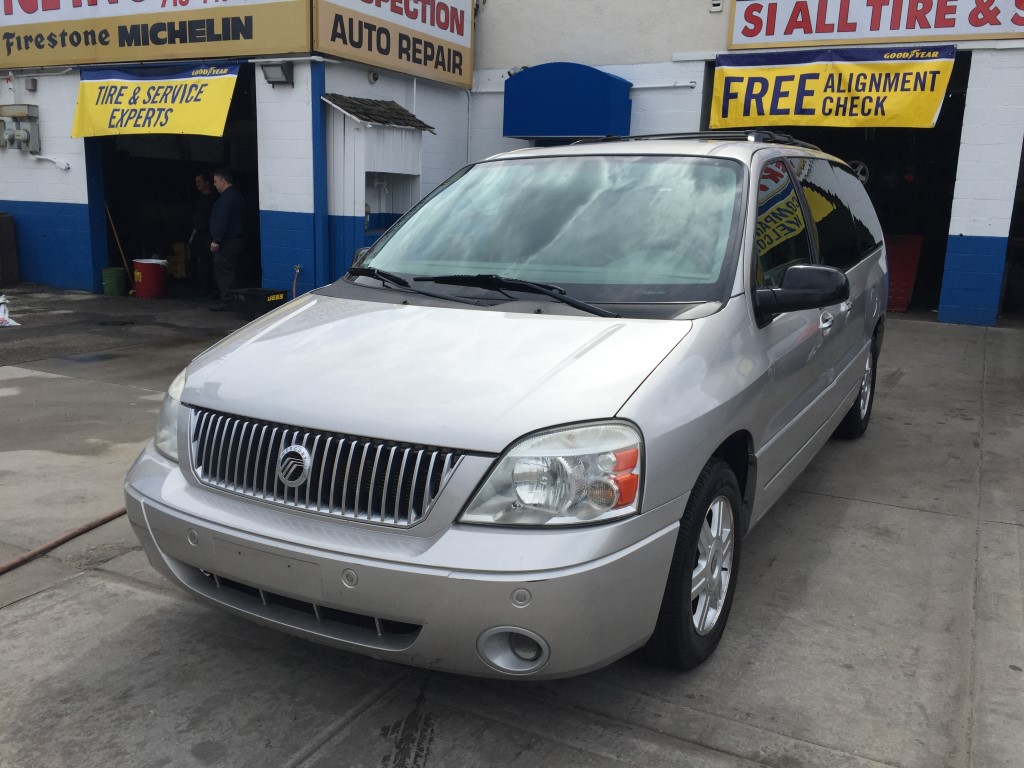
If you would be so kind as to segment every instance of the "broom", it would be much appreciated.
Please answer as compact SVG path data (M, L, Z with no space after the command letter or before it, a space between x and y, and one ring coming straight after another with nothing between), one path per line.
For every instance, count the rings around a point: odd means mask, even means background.
M134 294L134 278L133 273L129 266L109 209L109 205L104 202L107 218L114 236L124 267L127 273L130 287L129 295Z

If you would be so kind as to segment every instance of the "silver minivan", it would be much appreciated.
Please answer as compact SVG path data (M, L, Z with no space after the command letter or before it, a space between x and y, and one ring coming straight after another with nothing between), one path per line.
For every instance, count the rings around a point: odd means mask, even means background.
M887 301L887 267L882 232L867 194L845 163L782 135L751 133L620 140L512 152L472 165L445 182L398 222L337 282L300 297L238 331L198 357L173 381L162 407L157 433L126 476L128 517L154 567L187 592L255 622L376 658L471 675L541 679L583 674L643 647L652 660L689 669L711 655L722 636L740 576L742 541L831 436L858 437L869 425Z

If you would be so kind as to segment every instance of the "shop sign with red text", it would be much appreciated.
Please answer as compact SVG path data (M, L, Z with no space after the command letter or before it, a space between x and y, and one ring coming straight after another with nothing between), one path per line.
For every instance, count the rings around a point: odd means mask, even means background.
M1024 0L733 0L729 49L849 44L910 42L951 40L1024 38Z
M314 49L319 52L465 88L472 87L473 48L473 0L314 0Z

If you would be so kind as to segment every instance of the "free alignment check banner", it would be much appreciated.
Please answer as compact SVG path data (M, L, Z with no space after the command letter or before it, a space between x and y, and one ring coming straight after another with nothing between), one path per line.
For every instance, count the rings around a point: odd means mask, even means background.
M710 128L740 128L760 126L903 127L926 128L935 126L946 93L955 55L954 45L922 48L824 49L810 51L757 54L731 54L717 56L710 122Z

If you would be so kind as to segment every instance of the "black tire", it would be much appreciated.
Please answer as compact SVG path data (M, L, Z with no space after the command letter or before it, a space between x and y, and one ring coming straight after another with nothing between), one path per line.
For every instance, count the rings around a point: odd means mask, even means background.
M834 432L836 436L843 439L855 439L861 437L865 432L868 426L875 396L875 388L877 372L878 346L877 335L872 340L871 347L865 366L865 371L861 381L861 388L855 401Z
M702 470L693 488L682 519L657 625L645 649L646 656L655 663L679 669L693 669L714 652L724 632L736 586L739 569L744 516L738 483L732 469L723 461L713 458ZM712 579L694 600L693 578L700 571L712 574ZM721 525L721 539L714 538L715 517L732 525L728 537L723 536L727 526ZM708 536L717 542L714 549L708 546ZM701 534L706 525L708 530L702 540Z

